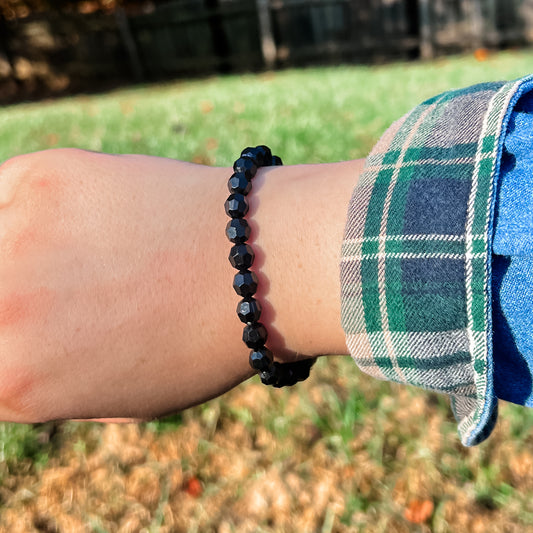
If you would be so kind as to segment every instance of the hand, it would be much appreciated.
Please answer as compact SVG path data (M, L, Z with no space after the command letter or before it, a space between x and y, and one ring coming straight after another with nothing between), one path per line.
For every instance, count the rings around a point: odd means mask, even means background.
M248 365L248 350L241 341L242 325L234 313L238 299L231 286L234 272L227 259L230 245L224 234L227 217L223 208L230 169L207 167L147 156L117 156L61 148L14 158L0 167L0 419L21 422L66 418L149 418L176 411L219 395L252 375ZM269 338L267 345L281 362L328 353L346 353L339 311L338 257L348 202L360 164L336 164L266 169L256 176L251 201L253 245L259 256L260 291Z
M194 319L195 293L185 300L180 289L185 285L203 291L197 277L205 270L202 265L188 263L199 235L205 237L197 203L202 199L196 188L212 176L213 169L157 158L138 156L117 156L73 150L53 150L15 158L0 167L0 419L27 422L56 418L133 416L150 417L200 401L211 393L210 387L188 395L188 384L180 385L179 374L187 375L181 355L196 348L189 319ZM250 375L246 365L221 381L226 389ZM205 326L205 335L216 334L217 327ZM194 169L194 180L183 175ZM231 291L231 283L224 279L224 287ZM204 339L205 348L217 345ZM179 398L191 396L184 404Z

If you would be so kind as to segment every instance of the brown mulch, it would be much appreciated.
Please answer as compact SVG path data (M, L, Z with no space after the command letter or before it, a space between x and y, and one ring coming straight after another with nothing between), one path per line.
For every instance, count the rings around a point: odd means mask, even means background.
M181 424L167 428L151 424L128 424L67 423L56 428L49 460L44 468L22 462L4 474L0 491L0 532L214 532L381 532L533 532L533 455L530 440L511 440L517 411L503 417L490 441L474 449L463 448L457 439L453 422L438 398L413 389L375 382L359 375L342 378L343 372L321 366L312 378L297 391L274 392L253 381L212 402L184 413ZM352 421L352 436L346 436L341 418L351 414L343 409L353 386L363 395L368 408Z

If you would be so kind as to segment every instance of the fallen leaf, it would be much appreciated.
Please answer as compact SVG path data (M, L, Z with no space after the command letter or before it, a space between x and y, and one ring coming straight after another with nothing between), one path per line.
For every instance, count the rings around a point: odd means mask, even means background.
M476 60L482 62L487 60L490 54L489 50L485 48L479 48L474 51L474 56Z
M208 101L202 101L200 104L200 109L203 114L207 114L211 112L214 108L214 106L212 102Z
M217 148L219 143L217 139L215 138L208 138L206 142L206 146L207 150L212 150Z
M121 101L120 103L120 107L122 115L126 116L130 114L134 111L134 106L132 102L128 101Z
M46 141L48 146L51 147L57 145L58 141L59 143L59 138L58 134L54 133L49 133L46 137Z
M191 477L186 481L185 486L185 492L195 499L201 496L203 491L201 483L197 477Z
M196 164L207 165L212 165L213 163L211 159L208 155L200 153L195 155L192 158L192 162Z
M430 500L412 500L409 504L407 508L405 509L404 514L405 519L412 523L419 524L423 523L429 519L433 513L434 507L434 503Z

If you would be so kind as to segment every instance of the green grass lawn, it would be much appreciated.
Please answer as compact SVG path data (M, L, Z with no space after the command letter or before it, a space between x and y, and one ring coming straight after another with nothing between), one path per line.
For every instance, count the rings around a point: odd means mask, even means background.
M293 390L270 391L253 380L220 398L165 421L126 427L73 423L31 426L0 424L0 531L54 531L82 531L217 532L392 532L533 531L533 411L505 404L493 437L473 450L461 447L446 398L425 392L373 380L362 375L347 357L319 361L310 379ZM433 62L401 63L379 66L343 66L221 77L131 88L100 95L83 96L0 108L0 161L18 154L50 148L71 147L118 153L142 153L222 166L230 164L243 146L266 143L289 164L336 161L364 157L389 124L421 101L442 91L485 81L517 78L533 71L533 51L497 53L481 63L469 56L445 58ZM424 519L416 524L417 511Z
M230 164L240 147L258 143L269 144L288 163L335 161L363 157L387 126L419 102L442 91L484 81L515 78L533 71L533 52L498 53L482 63L471 57L446 58L430 63L393 64L382 66L346 66L285 71L265 74L221 77L120 90L104 95L82 96L0 109L0 160L22 153L54 147L68 146L117 153L139 153L205 162L221 166Z

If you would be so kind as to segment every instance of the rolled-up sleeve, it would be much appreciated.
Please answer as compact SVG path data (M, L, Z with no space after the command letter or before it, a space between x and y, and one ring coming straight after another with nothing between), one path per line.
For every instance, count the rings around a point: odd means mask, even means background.
M424 102L391 126L368 156L364 172L354 190L350 202L341 254L341 316L348 349L360 369L374 377L413 385L449 395L463 445L475 445L489 436L497 417L493 339L493 253L492 249L499 181L505 137L514 108L533 83L531 77L511 82L487 83L442 94Z

